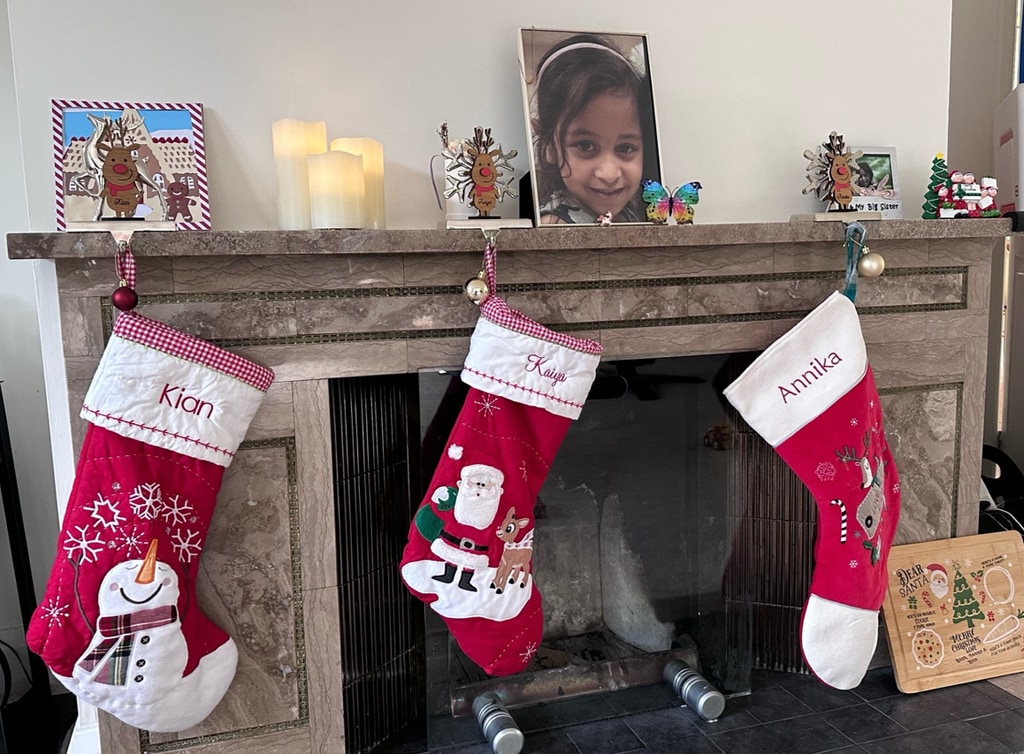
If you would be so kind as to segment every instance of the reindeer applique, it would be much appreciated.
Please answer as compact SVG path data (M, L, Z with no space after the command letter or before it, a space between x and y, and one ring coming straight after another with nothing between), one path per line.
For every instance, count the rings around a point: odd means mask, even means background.
M865 492L856 509L855 518L868 539L861 544L866 549L871 550L871 561L873 566L880 557L882 544L880 539L876 542L872 542L881 523L883 512L886 506L883 488L885 478L883 461L876 455L874 459L876 471L872 473L872 468L868 456L871 434L871 429L864 436L864 455L860 457L852 447L844 446L842 450L834 451L841 461L858 464L862 475L861 488ZM830 504L839 506L841 514L841 532L840 541L845 543L847 531L847 518L846 505L842 499L833 499Z
M530 573L533 548L533 529L526 534L521 542L515 542L517 535L529 522L528 518L516 519L514 507L509 509L503 521L496 531L496 536L504 542L503 552L491 586L500 595L506 584L514 584L518 579L520 588L525 588Z

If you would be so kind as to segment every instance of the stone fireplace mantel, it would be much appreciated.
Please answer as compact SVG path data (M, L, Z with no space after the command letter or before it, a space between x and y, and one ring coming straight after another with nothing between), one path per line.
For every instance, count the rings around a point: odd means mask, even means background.
M199 597L205 612L239 641L239 673L223 703L198 728L175 735L141 733L101 714L103 751L332 752L346 751L340 637L346 635L339 594L327 380L338 377L406 374L461 364L477 314L461 288L480 269L484 239L479 230L137 232L132 239L142 313L217 343L275 370L277 376L225 481L204 555ZM498 290L511 305L552 327L602 341L605 361L763 350L844 281L845 255L841 222L587 228L503 229L497 237ZM1010 232L1009 220L867 222L867 244L887 261L883 277L860 280L856 301L886 416L887 433L904 483L899 542L925 541L976 532L983 423L992 259ZM53 260L58 286L64 362L71 414L75 418L110 331L116 243L107 233L25 233L6 236L11 259ZM85 431L81 419L71 419L76 450Z

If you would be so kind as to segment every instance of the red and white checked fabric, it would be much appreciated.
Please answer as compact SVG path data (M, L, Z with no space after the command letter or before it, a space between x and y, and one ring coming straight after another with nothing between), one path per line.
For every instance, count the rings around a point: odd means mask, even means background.
M114 335L196 364L242 381L264 393L273 382L274 374L272 370L216 346L206 341L175 329L155 320L150 319L133 311L120 313L113 327Z
M136 282L136 264L133 253L126 242L119 242L117 251L115 255L115 267L120 285L134 290Z
M544 326L515 309L508 307L504 300L495 295L496 289L496 250L489 241L485 248L484 270L486 283L492 295L488 295L480 306L482 315L499 326L533 337L539 338L581 352L591 354L600 354L602 350L600 343L587 339L577 338L567 334L554 331Z

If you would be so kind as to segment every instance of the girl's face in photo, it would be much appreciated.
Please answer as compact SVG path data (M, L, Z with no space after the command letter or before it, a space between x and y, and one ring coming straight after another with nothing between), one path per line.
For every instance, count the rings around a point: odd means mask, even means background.
M567 125L563 142L557 158L566 190L595 217L610 211L613 217L619 214L638 191L643 171L643 141L637 105L634 97L626 91L607 91L594 96L577 118Z

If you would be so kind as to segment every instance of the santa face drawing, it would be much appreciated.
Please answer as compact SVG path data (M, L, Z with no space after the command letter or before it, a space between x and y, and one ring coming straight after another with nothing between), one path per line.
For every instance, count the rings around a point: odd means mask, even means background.
M504 479L503 473L496 468L482 464L473 464L463 468L457 483L458 493L453 512L455 518L459 523L483 530L491 524L496 514L503 490L502 486Z
M944 597L948 591L948 576L944 569L939 566L931 566L929 569L929 578L931 586L931 590L934 596L940 599Z

